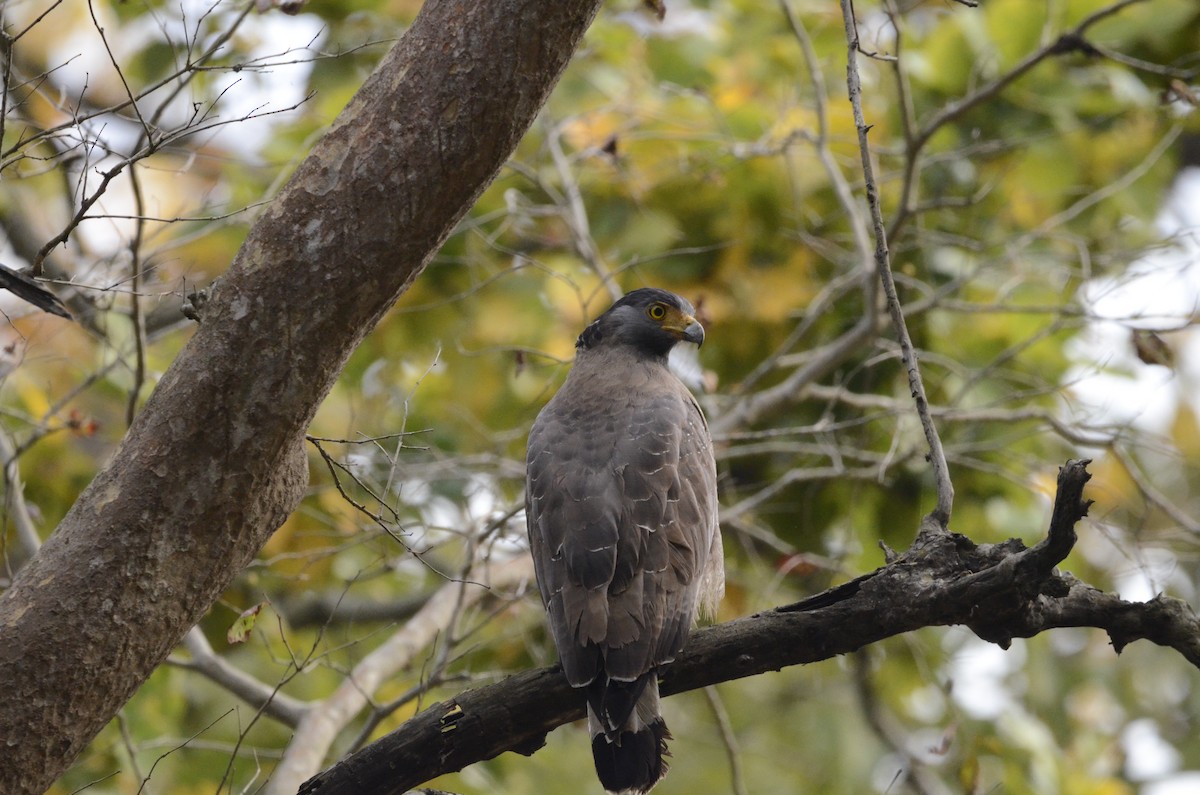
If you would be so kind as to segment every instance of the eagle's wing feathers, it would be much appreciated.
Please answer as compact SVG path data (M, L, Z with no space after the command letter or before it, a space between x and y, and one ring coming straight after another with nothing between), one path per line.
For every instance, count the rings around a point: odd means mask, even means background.
M611 401L612 395L605 391L564 388L540 415L530 435L527 505L536 567L565 671L573 684L584 684L597 674L597 646L608 677L630 681L674 657L683 645L696 612L701 564L708 557L715 520L715 469L702 415L685 388L664 370L662 382L642 400L624 400L621 405L588 405L589 401Z
M704 334L688 302L662 290L641 289L619 300L579 336L577 358L564 385L538 416L530 433L527 456L527 520L535 571L565 675L573 687L587 687L589 723L598 777L609 792L647 793L664 774L667 732L658 707L657 667L672 660L684 646L699 605L716 603L723 580L716 502L717 488L713 451L703 414L689 392L667 367L666 354L680 339L700 343Z

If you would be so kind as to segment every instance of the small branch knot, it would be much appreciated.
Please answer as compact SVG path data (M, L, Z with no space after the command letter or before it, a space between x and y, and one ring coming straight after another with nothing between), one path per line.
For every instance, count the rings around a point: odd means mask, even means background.
M1057 55L1078 52L1090 57L1097 57L1101 55L1100 51L1093 45L1087 41L1083 35L1077 32L1070 32L1062 34L1055 43L1049 49L1049 53Z

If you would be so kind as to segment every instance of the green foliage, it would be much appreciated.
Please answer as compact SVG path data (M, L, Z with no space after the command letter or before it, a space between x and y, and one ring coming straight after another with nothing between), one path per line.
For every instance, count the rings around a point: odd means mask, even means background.
M876 335L755 421L726 429L720 419L788 376L856 324L866 311L859 276L872 263L854 248L864 201L843 202L838 180L862 196L857 135L845 96L846 40L834 5L793 1L821 70L814 76L780 6L746 1L670 2L664 27L630 1L607 5L535 127L420 279L357 350L310 428L334 466L310 447L310 493L201 627L218 655L296 699L323 699L406 618L303 624L288 619L313 595L386 605L434 593L481 561L521 554L522 449L528 424L565 375L577 332L610 302L606 277L622 289L655 283L697 299L709 331L700 359L720 448L729 590L720 621L789 602L883 564L879 543L903 550L933 502L933 483L892 335ZM1163 242L1154 223L1179 167L1171 136L1200 134L1195 108L1161 102L1173 74L1195 75L1200 9L1190 0L1140 2L1087 30L1088 42L1159 68L1078 51L1055 55L933 130L915 160L909 141L949 106L998 78L1108 3L990 0L979 7L915 3L899 17L900 64L861 57L865 107L895 272L957 488L953 528L981 542L1041 537L1058 464L1067 456L1096 455L1095 514L1067 565L1090 584L1109 589L1139 573L1173 595L1195 598L1195 541L1154 495L1196 514L1200 425L1186 400L1162 433L1097 425L1073 413L1072 381L1087 367L1136 374L1153 365L1080 358L1090 317L1080 291L1104 277L1128 279L1130 262ZM1098 631L1076 630L1020 642L995 685L1005 704L994 714L975 715L955 688L981 645L961 631L928 629L842 659L719 686L746 792L920 792L905 773L933 777L950 792L1134 793L1120 737L1134 721L1149 720L1188 770L1199 766L1197 673L1166 649L1135 646L1117 659ZM420 7L409 0L333 0L303 7L320 39L276 41L269 76L296 60L311 100L277 120L253 151L194 135L140 163L148 216L196 220L146 224L141 306L147 312L211 281L230 263L260 201L299 161ZM48 317L19 318L8 331L22 351L0 386L4 433L23 445L19 468L41 532L49 533L121 438L135 372L127 290L130 228L114 223L120 246L81 231L75 271L101 318L89 334ZM148 775L150 791L181 793L252 789L267 777L291 732L193 672L163 666L53 791L66 793L113 774L87 791L132 794ZM354 722L330 750L329 760L462 687L554 660L534 595L514 585L465 608L371 696L374 704L402 703L370 726ZM583 731L561 729L534 758L507 754L432 784L459 793L575 792L590 761ZM729 748L703 692L668 700L676 756L663 795L726 788ZM185 47L153 23L180 13L170 4L96 3L116 33L151 30L121 52L124 77L143 86L178 71ZM277 10L252 19L186 91L186 102L228 113L222 83L271 33ZM63 181L32 156L4 165L0 215L9 230L28 206L59 207ZM5 149L62 119L62 107L33 93L4 131ZM166 324L149 339L141 401L187 338L187 329ZM880 5L859 7L864 50L895 53L896 33ZM47 70L64 55L41 30L15 49L23 68ZM232 24L241 7L220 3L194 36L208 42ZM111 72L90 77L88 101L117 102L124 89ZM64 220L52 212L27 222L46 240ZM231 636L238 613L265 600L271 605ZM91 20L63 11L62 27L87 34ZM1116 438L1126 457L1085 441Z

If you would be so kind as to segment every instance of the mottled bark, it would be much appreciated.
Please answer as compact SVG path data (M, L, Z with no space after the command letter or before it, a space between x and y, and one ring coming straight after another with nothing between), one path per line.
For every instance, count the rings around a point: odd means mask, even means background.
M600 5L599 0L429 0L408 34L394 47L251 230L229 271L214 288L195 335L162 379L114 456L0 601L0 676L7 696L0 710L0 793L42 793L115 713L296 506L307 483L303 432L353 349L415 277L504 162L539 110Z
M1081 491L1089 477L1085 461L1071 461L1060 471L1059 490L1047 538L1031 549L1015 539L996 545L978 545L927 518L912 548L875 571L795 604L697 631L682 654L667 669L660 688L664 696L851 652L883 639L927 626L966 625L982 638L1007 647L1014 637L1029 637L1051 628L1087 626L1107 630L1117 652L1132 640L1143 639L1174 649L1200 668L1200 621L1185 602L1160 597L1147 603L1130 603L1087 585L1056 569L1075 543L1075 524L1088 510ZM493 685L463 693L450 702L434 704L395 731L309 781L300 791L305 795L398 795L432 778L507 751L531 754L542 746L547 731L584 716L583 692L571 688L557 666L518 674ZM687 755L687 748L677 748L677 763Z

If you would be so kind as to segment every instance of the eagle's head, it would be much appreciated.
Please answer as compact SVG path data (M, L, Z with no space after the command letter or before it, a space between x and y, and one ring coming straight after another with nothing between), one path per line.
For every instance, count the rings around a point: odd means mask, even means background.
M617 301L581 333L576 344L576 348L589 350L612 346L626 346L651 357L665 358L676 343L684 341L700 345L704 340L704 329L694 316L695 310L687 300L670 292L655 288L642 288L630 292Z

